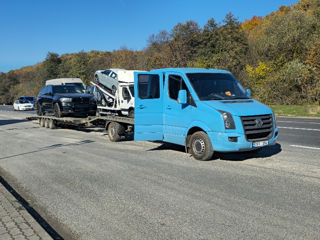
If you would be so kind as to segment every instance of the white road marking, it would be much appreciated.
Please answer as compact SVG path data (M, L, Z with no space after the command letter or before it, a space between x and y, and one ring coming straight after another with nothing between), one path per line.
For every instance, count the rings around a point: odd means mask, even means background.
M318 122L303 122L291 121L287 121L277 120L277 123L295 123L308 124L308 123L311 124L319 124L320 126L320 123Z
M314 131L319 131L320 133L320 129L314 129L306 128L302 128L288 127L282 127L278 126L277 128L287 129L298 130Z
M320 148L316 147L312 147L299 145L289 145L292 147L300 148L311 149L316 150L320 150Z

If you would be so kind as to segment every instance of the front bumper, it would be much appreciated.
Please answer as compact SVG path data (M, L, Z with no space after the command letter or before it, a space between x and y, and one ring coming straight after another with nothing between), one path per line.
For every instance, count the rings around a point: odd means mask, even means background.
M62 103L61 112L64 116L78 116L91 115L95 115L96 113L97 106L94 104L82 104L66 103Z
M34 110L34 107L20 107L20 110L26 111L27 110Z
M211 141L214 150L220 152L231 152L248 151L252 150L257 149L257 147L253 147L253 142L249 141L247 141L245 134L238 133L232 132L208 132L208 135ZM276 127L273 132L273 134L271 138L266 141L268 141L268 145L272 145L275 144L278 137L278 130ZM232 142L228 139L230 138L234 138L236 137L237 138L237 142ZM259 141L261 140L256 140Z

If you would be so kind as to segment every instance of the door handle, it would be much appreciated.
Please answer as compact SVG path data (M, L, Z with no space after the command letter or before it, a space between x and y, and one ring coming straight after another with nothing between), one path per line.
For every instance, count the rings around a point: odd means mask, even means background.
M145 106L140 104L139 107L141 109L145 108Z
M168 110L171 110L172 108L169 104L167 107Z

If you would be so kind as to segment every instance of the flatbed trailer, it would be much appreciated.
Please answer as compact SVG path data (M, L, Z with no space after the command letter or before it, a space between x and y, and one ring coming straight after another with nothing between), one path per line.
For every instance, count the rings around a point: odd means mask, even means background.
M53 116L47 115L49 116L43 115L45 116L30 116L25 119L30 120L39 120L39 126L54 129L58 126L69 126L84 127L88 127L95 126L102 127L108 132L108 136L111 141L115 142L120 141L122 136L125 136L126 133L133 133L134 127L134 118L114 115L94 116L89 116L85 118L67 117L61 117L61 118Z

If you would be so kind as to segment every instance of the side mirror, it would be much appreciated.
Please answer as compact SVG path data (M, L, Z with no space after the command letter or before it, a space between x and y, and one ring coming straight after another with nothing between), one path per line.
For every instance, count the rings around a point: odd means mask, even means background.
M185 90L179 90L178 95L178 103L182 104L186 104L187 102L187 91Z
M250 89L246 89L247 94L250 98L251 96L251 90Z

